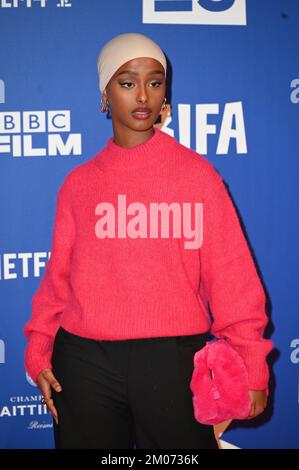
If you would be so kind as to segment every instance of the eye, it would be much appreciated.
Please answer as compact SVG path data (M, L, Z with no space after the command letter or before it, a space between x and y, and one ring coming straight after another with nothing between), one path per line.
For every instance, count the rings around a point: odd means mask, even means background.
M122 86L125 85L132 84L132 82L120 82L121 87ZM125 88L127 88L126 86Z
M126 85L133 85L133 82L128 82L128 81L126 82L120 82L120 84L122 87L129 88L133 88L130 86L127 87ZM158 88L162 83L163 82L159 81L156 80L150 83L154 85L154 88Z
M162 83L161 81L155 81L150 83L155 84L159 86L154 86L154 88L158 88Z

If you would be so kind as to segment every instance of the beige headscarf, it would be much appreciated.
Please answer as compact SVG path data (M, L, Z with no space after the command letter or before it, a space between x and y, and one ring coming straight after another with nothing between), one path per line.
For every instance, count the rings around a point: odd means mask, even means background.
M97 65L99 77L99 88L102 93L111 78L118 69L126 62L135 58L142 57L150 57L155 59L163 65L165 72L165 79L167 66L166 63L166 58L160 47L151 38L139 33L125 33L117 36L104 45L98 57Z

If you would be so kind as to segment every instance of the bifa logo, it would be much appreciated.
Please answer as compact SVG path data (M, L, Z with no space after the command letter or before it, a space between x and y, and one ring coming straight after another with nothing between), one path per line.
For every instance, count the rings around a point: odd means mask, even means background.
M231 144L235 144L237 154L248 154L247 141L243 104L240 100L236 102L226 103L225 102L223 112L218 103L195 104L195 113L196 151L202 155L207 155L208 151L208 144L211 139L211 135L215 134L217 139L216 155L227 155ZM178 110L179 138L180 143L190 148L191 144L191 132L192 124L191 119L192 113L190 104L184 104L178 103Z
M80 133L71 133L71 114L70 110L53 110L51 111L24 111L20 112L16 111L8 111L0 112L0 154L9 154L15 157L19 157L23 156L28 157L32 156L36 157L64 155L82 155L82 137Z
M246 0L158 0L143 0L143 23L170 24L195 24L218 25L246 25Z

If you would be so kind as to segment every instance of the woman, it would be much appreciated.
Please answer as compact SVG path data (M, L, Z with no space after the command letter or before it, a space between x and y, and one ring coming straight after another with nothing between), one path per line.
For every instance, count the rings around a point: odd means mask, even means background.
M114 134L99 153L70 172L59 189L51 254L44 277L32 301L32 317L25 327L25 334L29 340L25 358L26 370L37 383L54 419L55 448L159 448L218 448L212 426L203 425L195 421L189 384L192 374L194 353L205 345L209 331L219 338L226 337L243 357L248 371L252 408L248 419L260 414L266 408L269 375L266 358L273 344L262 336L267 320L264 308L264 293L233 206L220 175L206 159L154 126L165 103L166 60L160 46L143 34L127 33L115 37L102 49L98 62L103 111L110 109ZM201 203L205 209L204 241L199 240ZM195 207L196 230L192 230L192 203ZM208 304L214 320L211 325Z

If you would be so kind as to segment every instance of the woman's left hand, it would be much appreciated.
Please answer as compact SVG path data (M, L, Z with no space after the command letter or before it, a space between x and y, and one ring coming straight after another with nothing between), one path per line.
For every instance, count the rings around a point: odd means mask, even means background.
M266 390L249 390L249 394L251 401L251 407L250 412L247 419L251 419L257 416L263 412L267 405L267 397Z

